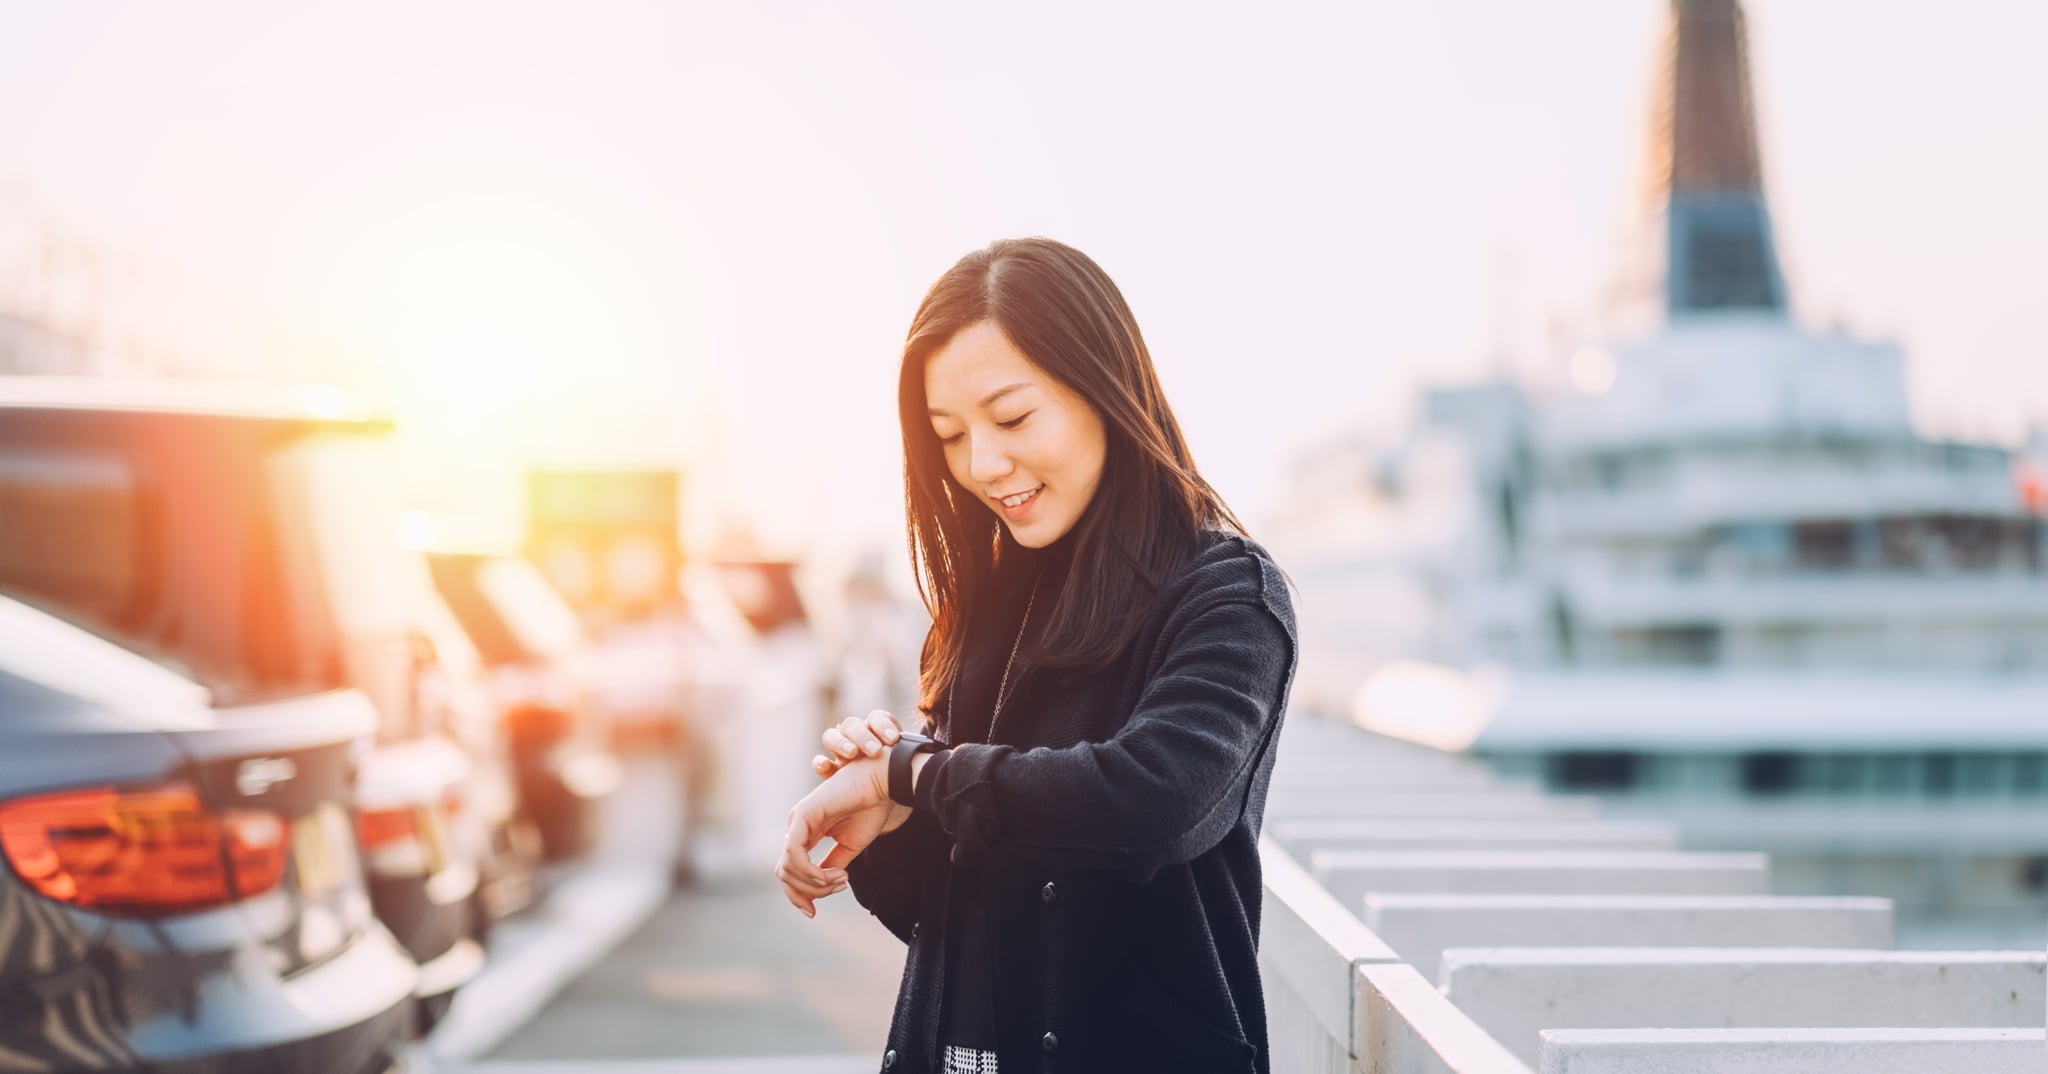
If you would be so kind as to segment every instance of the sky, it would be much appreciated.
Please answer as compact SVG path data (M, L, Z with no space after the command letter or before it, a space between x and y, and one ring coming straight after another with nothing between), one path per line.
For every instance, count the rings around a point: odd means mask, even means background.
M448 512L501 508L523 464L685 462L698 536L743 521L774 550L901 540L901 480L893 385L903 332L925 287L958 256L1001 235L1048 234L1089 252L1130 299L1202 470L1254 526L1293 443L1344 422L1396 423L1418 386L1557 361L1597 324L1594 298L1616 263L1664 5L1653 0L1303 4L683 4L649 3L0 3L0 298L25 286L113 335L174 340L173 362L219 374L331 380L388 398L407 430L414 500ZM1937 8L1889 0L1753 0L1747 5L1767 186L1798 314L1905 344L1917 421L1930 433L2012 441L2048 414L2048 357L2036 297L2048 292L2048 69L2035 55L2048 30L2048 5L1961 0ZM54 229L80 286L61 294L4 259Z

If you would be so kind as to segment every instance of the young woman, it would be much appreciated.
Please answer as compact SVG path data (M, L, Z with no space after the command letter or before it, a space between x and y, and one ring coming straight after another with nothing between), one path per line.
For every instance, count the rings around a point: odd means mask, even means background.
M821 784L794 807L777 873L792 904L814 917L814 902L845 887L910 948L882 1071L1269 1071L1265 1015L1255 955L1262 895L1256 840L1296 655L1294 615L1282 574L1196 471L1131 312L1109 276L1078 250L1044 239L1000 241L961 260L932 286L910 327L899 378L909 534L933 624L921 657L920 718L876 712L826 731ZM809 852L828 835L837 845L817 864ZM938 741L921 744L904 731L931 731Z

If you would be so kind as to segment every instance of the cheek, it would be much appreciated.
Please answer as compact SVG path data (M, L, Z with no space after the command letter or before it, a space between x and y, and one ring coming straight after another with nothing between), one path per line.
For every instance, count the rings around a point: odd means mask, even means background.
M944 460L948 472L955 482L967 487L969 482L966 470L968 460L966 450L960 445L942 446Z
M1106 438L1101 422L1090 415L1088 420L1076 421L1072 441L1074 445L1070 472L1075 482L1091 488L1099 483L1106 460Z

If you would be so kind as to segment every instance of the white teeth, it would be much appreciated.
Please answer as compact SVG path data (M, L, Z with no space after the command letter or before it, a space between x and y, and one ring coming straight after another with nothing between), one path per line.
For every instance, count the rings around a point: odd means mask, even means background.
M1033 489L1028 492L1005 498L1000 501L1007 507L1013 508L1026 502L1035 496L1041 489Z

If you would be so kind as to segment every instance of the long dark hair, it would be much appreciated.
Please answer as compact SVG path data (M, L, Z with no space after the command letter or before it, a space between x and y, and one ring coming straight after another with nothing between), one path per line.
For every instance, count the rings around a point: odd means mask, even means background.
M1103 422L1107 447L1103 472L1091 502L1064 540L1074 542L1070 572L1026 658L1027 665L1088 671L1109 665L1128 646L1156 590L1199 549L1204 529L1226 527L1243 534L1243 526L1196 469L1134 318L1112 279L1084 253L1047 238L999 240L960 259L927 291L907 336L899 378L899 413L904 443L907 529L921 594L933 620L921 663L919 706L929 715L960 668L968 607L991 596L997 562L1014 542L993 512L953 480L927 413L925 364L964 329L990 321L1035 365L1085 401Z

